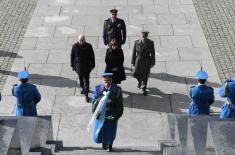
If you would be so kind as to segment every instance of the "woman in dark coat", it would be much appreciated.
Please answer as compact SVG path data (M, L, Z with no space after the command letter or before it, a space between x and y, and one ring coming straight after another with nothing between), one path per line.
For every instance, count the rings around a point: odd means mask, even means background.
M106 52L105 60L106 64L106 68L105 71L108 72L112 72L113 74L113 83L118 84L122 83L120 82L127 79L126 78L126 77L123 65L124 61L124 57L123 50L120 48L118 48L118 44L116 39L112 39L112 42L111 40L110 45Z

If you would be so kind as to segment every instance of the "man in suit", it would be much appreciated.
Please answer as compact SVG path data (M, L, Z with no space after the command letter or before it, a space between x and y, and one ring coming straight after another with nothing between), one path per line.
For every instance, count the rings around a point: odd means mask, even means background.
M118 43L119 48L120 47L124 44L125 44L126 38L126 27L125 23L123 19L117 18L117 14L118 10L114 9L112 9L111 11L110 9L111 17L107 19L104 21L103 32L103 37L104 45L109 45L109 44L113 38L116 38Z
M28 83L29 73L26 71L21 71L20 73L19 71L18 78L20 79L21 83L19 84L15 84L12 89L12 95L16 97L17 101L16 106L16 116L37 116L37 112L36 107L37 103L41 100L41 96L38 90L35 85Z
M145 30L142 30L141 33L141 38L138 40L136 40L133 48L131 64L134 66L133 77L135 77L138 81L138 88L141 88L142 83L143 84L143 88L142 86L143 91L143 95L146 96L147 94L147 90L146 92L148 78L150 73L150 69L155 65L155 50L154 43L152 40L148 39L148 34L149 32Z
M210 113L210 105L214 103L214 89L211 87L206 85L205 82L207 81L208 75L206 72L201 70L197 72L198 84L191 87L190 92L191 103L190 103L188 111L188 115L194 115L205 114L209 115Z
M89 102L89 96L88 98L89 88L89 84L90 72L94 69L95 65L95 58L93 49L91 44L86 42L85 40L85 36L83 35L79 35L78 40L78 42L74 43L72 47L71 54L71 64L72 70L76 72L78 74L80 83L80 87L82 88L81 93L85 95L85 98L86 102Z

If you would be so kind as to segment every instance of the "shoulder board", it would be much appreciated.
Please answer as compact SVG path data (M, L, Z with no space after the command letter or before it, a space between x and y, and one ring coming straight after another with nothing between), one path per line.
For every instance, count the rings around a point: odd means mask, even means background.
M121 90L121 87L120 86L116 86L118 87L116 88Z
M17 86L19 84L15 84L12 86Z
M29 83L28 84L33 87L38 87L36 85Z
M194 85L189 88L192 88L197 87Z
M228 82L235 82L235 81L230 79L231 80L226 80L225 83Z
M208 85L209 89L214 90L214 88L209 86Z

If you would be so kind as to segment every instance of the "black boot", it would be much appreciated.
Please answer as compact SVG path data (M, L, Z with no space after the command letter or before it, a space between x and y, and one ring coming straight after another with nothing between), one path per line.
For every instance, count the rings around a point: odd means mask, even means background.
M106 150L108 152L112 152L113 151L112 146L113 145L107 145Z

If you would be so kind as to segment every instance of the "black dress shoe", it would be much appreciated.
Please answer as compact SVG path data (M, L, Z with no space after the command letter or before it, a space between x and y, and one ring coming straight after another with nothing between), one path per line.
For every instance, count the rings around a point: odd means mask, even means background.
M113 145L107 145L106 150L108 152L112 152L113 151L112 146Z
M82 90L81 89L80 94L84 94L84 90Z
M139 88L141 88L141 82L139 82L137 86Z
M144 86L143 91L143 95L146 96L147 96L146 86L145 88Z
M106 145L104 144L102 144L102 149L105 150L106 150Z
M89 98L86 94L85 99L88 104L89 102Z

